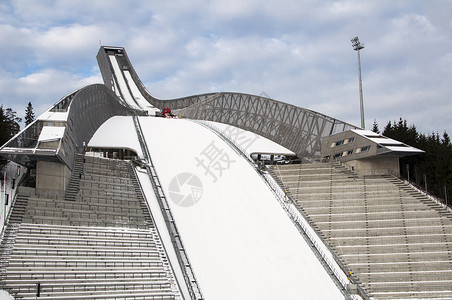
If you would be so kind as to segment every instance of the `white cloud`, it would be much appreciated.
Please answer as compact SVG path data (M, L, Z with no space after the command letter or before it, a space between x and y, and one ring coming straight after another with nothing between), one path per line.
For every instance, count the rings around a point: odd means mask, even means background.
M45 69L16 79L6 74L0 75L0 95L3 100L2 103L5 107L10 107L14 109L19 117L23 117L26 105L30 100L34 107L35 114L39 115L63 97L79 88L90 84L103 82L99 74L93 75L89 77L82 77L71 73L53 69Z
M124 46L140 77L154 95L164 99L214 91L236 91L258 94L265 92L275 99L316 110L351 123L359 124L359 102L356 52L351 47L350 39L357 35L366 47L361 53L367 126L371 126L374 118L383 126L390 119L405 118L425 131L435 130L452 132L450 97L450 71L452 64L452 23L447 12L452 8L450 1L362 1L348 0L328 1L300 0L266 1L247 0L219 1L118 1L50 1L13 0L0 3L0 42L3 46L0 64L0 98L3 103L14 105L31 100L38 107L52 104L66 94L89 83L101 81L95 57L100 39L104 45Z

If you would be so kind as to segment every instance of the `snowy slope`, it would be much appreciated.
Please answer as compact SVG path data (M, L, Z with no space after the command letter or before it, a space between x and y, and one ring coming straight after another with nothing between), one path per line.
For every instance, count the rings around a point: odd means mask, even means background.
M131 90L133 96L137 103L141 108L142 109L147 111L153 114L157 111L159 111L159 109L152 106L144 97L139 90L129 71L125 70L124 75Z
M140 117L140 123L155 165L191 263L205 299L340 299L344 298L302 237L263 181L246 161L207 128L188 120L147 117ZM103 124L95 134L88 145L99 147L129 148L134 149L142 156L131 117L113 117ZM145 176L139 176L146 189L147 199L153 209L159 231L167 248L170 244L164 222L157 217L155 198L148 195L153 192ZM169 251L173 266L176 265L173 251ZM189 178L192 182L183 182L183 178ZM178 205L182 197L184 206ZM263 144L258 149L266 150Z
M139 118L155 165L169 202L185 247L203 293L206 299L343 299L342 295L262 180L244 159L235 153L220 139L206 128L189 121L177 119L149 118ZM178 205L180 196L194 194L193 205ZM195 181L190 184L178 181L184 178L185 174L190 174L191 179L198 178L199 182ZM179 183L180 190L176 190Z
M132 108L136 109L140 109L130 92L123 74L120 69L120 67L116 59L115 55L109 55L109 58L112 65L118 82L116 83L118 84L124 99Z

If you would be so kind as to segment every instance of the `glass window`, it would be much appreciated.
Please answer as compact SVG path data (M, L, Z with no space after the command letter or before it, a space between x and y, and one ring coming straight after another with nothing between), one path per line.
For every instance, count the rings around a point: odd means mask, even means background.
M344 144L344 140L343 140L336 142L336 146L339 146Z

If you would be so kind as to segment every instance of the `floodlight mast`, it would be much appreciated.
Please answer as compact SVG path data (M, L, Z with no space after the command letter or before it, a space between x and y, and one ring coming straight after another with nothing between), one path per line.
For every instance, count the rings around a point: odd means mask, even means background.
M356 37L355 37L351 40L352 44L354 50L357 51L358 57L359 78L359 83L360 101L360 105L361 121L361 125L362 129L365 129L364 110L363 100L362 83L361 71L360 56L360 50L364 48L364 44L362 46L357 35Z

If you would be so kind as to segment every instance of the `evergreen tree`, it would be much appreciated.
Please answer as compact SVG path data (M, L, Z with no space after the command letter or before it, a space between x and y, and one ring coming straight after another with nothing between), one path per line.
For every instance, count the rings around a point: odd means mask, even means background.
M10 108L3 109L3 105L0 105L0 146L4 145L8 140L12 138L15 134L19 132L20 128L19 122L20 123L22 118L17 117L15 112ZM6 162L5 159L0 157L0 168L1 170Z
M0 145L4 144L17 133L18 133L20 129L20 125L18 124L23 120L15 115L17 113L10 108L3 108L3 105L0 105Z
M427 188L430 193L441 198L445 198L445 191L447 191L448 205L452 203L450 195L452 190L452 145L451 140L446 131L442 136L434 132L429 135L421 134L417 132L416 126L412 125L408 126L407 121L401 119L397 122L388 122L384 130L383 135L394 139L425 151L425 153L421 155L408 156L400 158L400 169L403 177L407 178L406 167L408 165L410 172L410 180L423 188L427 181Z
M378 134L380 134L380 132L377 121L375 120L377 119L374 119L372 131Z
M28 102L25 112L25 126L29 125L31 123L35 120L35 115L33 111L33 107L31 102Z

